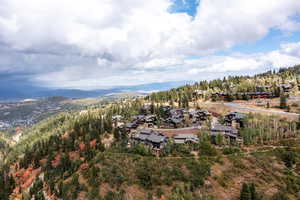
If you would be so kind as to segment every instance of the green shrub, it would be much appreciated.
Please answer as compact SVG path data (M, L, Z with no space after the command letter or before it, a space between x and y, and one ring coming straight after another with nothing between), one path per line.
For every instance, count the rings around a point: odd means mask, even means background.
M213 146L208 142L200 142L199 145L199 152L200 156L217 156L217 151L214 146Z
M240 151L241 150L237 147L227 147L223 148L223 154L225 155L239 153Z

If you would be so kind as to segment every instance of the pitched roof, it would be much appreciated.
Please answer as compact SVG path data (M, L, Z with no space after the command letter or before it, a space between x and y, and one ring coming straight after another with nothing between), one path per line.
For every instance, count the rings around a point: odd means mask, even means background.
M237 138L238 137L237 134L234 134L229 132L225 132L224 135L226 135L230 137ZM211 134L215 136L216 135L221 134L218 132L212 132Z
M239 133L238 132L238 130L233 127L229 126L220 125L216 125L210 130L213 132L227 132L235 134Z
M130 128L137 127L137 125L134 121L133 123L126 123L125 126L126 128Z
M174 135L174 139L198 139L198 136L195 134L179 134L175 136Z
M136 115L132 117L133 119L140 120L145 119L145 115Z
M147 141L155 143L160 143L165 141L168 137L164 136L162 133L155 131L151 129L143 129L141 130L140 130L139 134L134 137L136 139L143 141Z
M139 134L133 138L140 140L145 141L149 135L143 134Z
M232 118L238 119L242 119L246 117L247 115L248 114L237 112L232 112L227 115L227 116L231 116L230 115L234 117Z
M163 142L168 138L166 136L160 135L153 134L149 135L146 139L148 141L155 143L159 143Z
M141 134L149 135L154 132L152 129L142 129L138 132Z
M171 122L172 122L176 124L183 122L183 118L171 118Z

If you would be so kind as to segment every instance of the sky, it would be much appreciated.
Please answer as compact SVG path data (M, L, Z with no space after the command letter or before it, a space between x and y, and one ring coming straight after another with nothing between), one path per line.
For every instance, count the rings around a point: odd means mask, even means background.
M273 69L292 66L300 63L300 0L153 0L149 1L135 0L25 0L0 0L0 82L5 79L5 84L15 83L11 87L30 85L52 88L93 90L161 82L210 80L230 75L250 75Z

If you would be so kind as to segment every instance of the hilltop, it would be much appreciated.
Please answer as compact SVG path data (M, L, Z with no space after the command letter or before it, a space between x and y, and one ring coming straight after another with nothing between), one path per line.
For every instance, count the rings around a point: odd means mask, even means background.
M219 100L231 101L236 100L247 100L260 97L269 98L279 97L281 93L287 92L290 95L295 94L299 91L300 77L299 79L300 69L300 65L298 65L293 67L281 69L278 71L270 71L253 76L230 76L226 78L209 81L201 81L191 85L187 85L169 90L153 93L147 98L151 101L162 102L177 102L183 105L187 102L191 102L196 98L200 98L206 100L218 101Z

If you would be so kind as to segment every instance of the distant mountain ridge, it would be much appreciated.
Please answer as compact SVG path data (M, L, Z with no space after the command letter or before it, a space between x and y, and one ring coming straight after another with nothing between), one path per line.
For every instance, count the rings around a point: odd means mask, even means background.
M145 92L149 91L158 91L167 90L172 88L181 86L187 83L186 81L173 82L155 83L146 84L131 86L122 86L116 87L109 89L87 90L71 89L52 89L41 87L34 86L27 83L21 84L17 84L3 83L3 81L0 81L1 85L0 86L0 100L20 99L31 98L35 98L57 96L62 96L70 98L79 98L98 97L113 93L118 93L126 91L131 91L136 92L141 91Z

